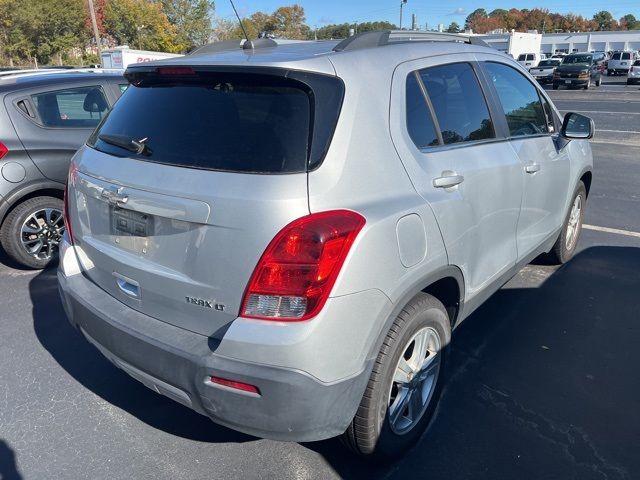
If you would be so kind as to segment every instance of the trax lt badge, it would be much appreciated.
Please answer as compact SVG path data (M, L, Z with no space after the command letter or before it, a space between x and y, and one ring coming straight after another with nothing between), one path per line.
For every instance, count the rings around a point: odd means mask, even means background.
M214 303L213 301L200 299L195 297L185 296L186 303L197 305L205 308L214 309L220 311L224 311L225 305L218 303Z

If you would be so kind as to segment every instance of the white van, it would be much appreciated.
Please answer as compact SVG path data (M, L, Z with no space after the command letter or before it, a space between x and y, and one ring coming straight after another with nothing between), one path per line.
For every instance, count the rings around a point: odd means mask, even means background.
M517 61L522 65L527 68L536 67L542 59L542 54L538 53L523 53L518 56Z
M638 58L638 54L633 51L618 51L614 52L608 62L607 69L607 75L616 75L620 74L627 75L634 61Z

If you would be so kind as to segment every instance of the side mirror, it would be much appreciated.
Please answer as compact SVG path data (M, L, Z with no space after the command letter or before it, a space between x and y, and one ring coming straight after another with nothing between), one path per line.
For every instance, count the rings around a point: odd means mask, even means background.
M572 112L565 114L560 134L567 139L589 139L593 137L595 129L593 120L586 116Z

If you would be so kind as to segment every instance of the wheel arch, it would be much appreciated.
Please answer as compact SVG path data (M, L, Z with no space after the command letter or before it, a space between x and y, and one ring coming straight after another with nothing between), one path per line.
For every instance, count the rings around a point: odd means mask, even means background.
M392 309L386 313L386 320L379 331L377 340L371 347L368 355L368 359L375 359L388 332L396 318L403 308L420 293L427 293L442 302L449 315L452 329L458 323L463 307L465 291L463 272L455 265L446 265L430 273L406 289L404 294L398 298L393 300Z
M8 195L4 197L4 201L0 206L0 224L1 226L9 213L18 205L28 199L43 196L50 196L63 200L65 185L58 182L45 180L34 182L21 186L13 191Z

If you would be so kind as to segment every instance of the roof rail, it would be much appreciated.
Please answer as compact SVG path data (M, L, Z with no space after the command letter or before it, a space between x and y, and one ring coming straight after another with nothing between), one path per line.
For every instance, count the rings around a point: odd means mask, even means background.
M250 50L275 47L279 44L273 40L268 38L260 38L253 40L230 40L210 43L202 46L188 53L188 55L205 54L216 53L241 49L246 50Z
M384 46L392 44L418 42L418 41L431 42L456 42L488 47L489 45L477 37L472 35L457 34L451 33L432 32L397 30L378 30L374 31L363 32L347 38L343 40L332 49L337 52Z

